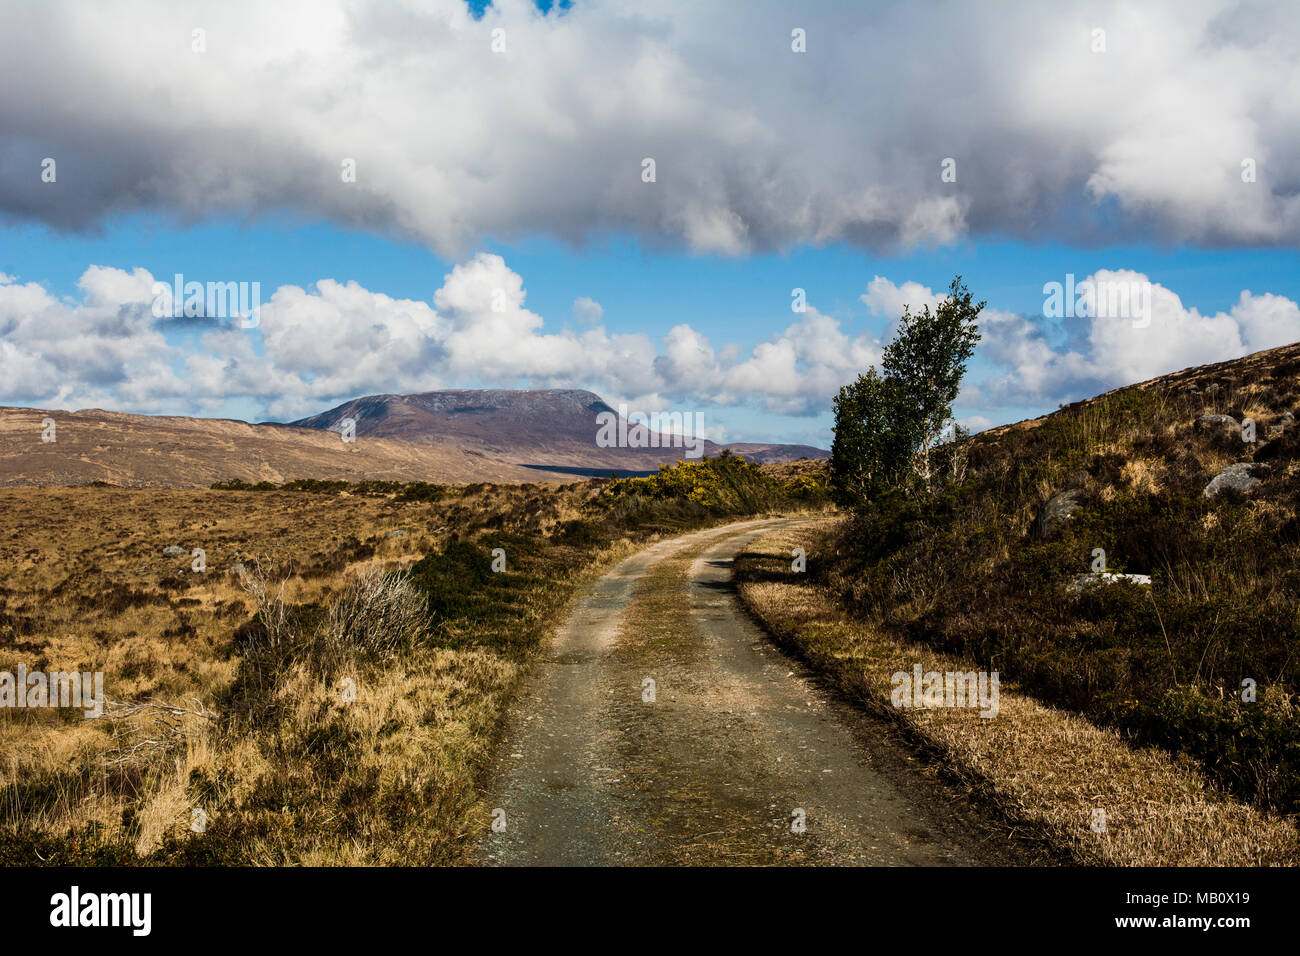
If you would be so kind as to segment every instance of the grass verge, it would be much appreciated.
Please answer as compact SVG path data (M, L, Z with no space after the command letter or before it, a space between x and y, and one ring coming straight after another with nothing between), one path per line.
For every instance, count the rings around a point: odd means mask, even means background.
M1077 714L1042 705L1009 680L1001 683L999 715L991 720L964 708L897 709L891 705L892 675L920 663L925 671L970 671L979 665L894 637L886 628L852 615L834 592L818 583L815 564L835 540L840 521L828 520L814 525L778 531L759 539L737 560L736 577L743 602L778 641L824 675L837 692L873 713L897 723L913 741L942 761L961 781L1013 824L1026 827L1079 864L1176 866L1293 865L1300 861L1300 836L1292 822L1234 799L1214 787L1196 762L1153 747L1134 746L1117 731L1098 727ZM798 546L809 554L809 573L792 573L790 552Z

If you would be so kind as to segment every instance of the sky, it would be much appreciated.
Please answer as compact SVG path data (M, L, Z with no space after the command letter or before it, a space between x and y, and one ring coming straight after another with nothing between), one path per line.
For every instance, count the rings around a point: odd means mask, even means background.
M879 360L903 308L934 307L956 274L987 307L955 416L974 429L1041 414L1111 387L1300 340L1300 6L1286 3L835 3L422 2L32 3L0 3L0 404L292 421L361 395L465 387L586 387L634 412L695 411L714 440L806 442L829 447L834 393ZM218 283L244 297L191 304L167 301L177 282ZM1051 285L1098 292L1064 306Z

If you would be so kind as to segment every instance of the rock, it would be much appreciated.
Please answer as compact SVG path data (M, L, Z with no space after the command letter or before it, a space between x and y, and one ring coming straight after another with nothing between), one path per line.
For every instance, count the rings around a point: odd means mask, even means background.
M243 574L245 570L245 565L241 562L232 565L228 570L228 573L232 575L239 576Z
M1052 537L1059 529L1062 523L1068 520L1082 504L1082 491L1078 489L1070 489L1055 494L1044 504L1036 518L1035 527L1037 535L1044 539Z
M1216 497L1225 491L1235 491L1243 494L1249 491L1261 483L1259 479L1253 476L1253 472L1261 466L1246 462L1237 462L1226 467L1205 487L1203 495L1208 498Z
M1070 590L1077 592L1087 587L1103 584L1129 583L1134 585L1150 587L1153 583L1150 575L1109 572L1093 572L1077 576L1072 583Z
M1199 423L1206 425L1227 425L1236 428L1240 427L1240 423L1234 417L1224 414L1202 414L1199 419Z
M171 558L187 556L188 552L185 549L179 546L173 545L164 548L162 552L163 556Z
M405 536L408 532L404 529L399 528L391 531L385 536L388 538L395 538Z

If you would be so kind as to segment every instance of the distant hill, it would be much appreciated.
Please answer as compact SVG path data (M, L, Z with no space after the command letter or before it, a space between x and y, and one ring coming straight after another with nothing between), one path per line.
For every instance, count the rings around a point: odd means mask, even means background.
M572 473L605 473L611 470L650 470L686 455L680 443L636 425L624 426L650 448L600 447L597 442L601 413L617 415L617 411L591 391L558 389L536 390L483 389L479 390L447 390L416 394L375 395L356 399L319 414L290 424L309 428L339 430L344 419L354 419L356 435L416 442L444 442L501 460L536 468L553 468ZM787 462L802 458L826 458L829 452L812 446L752 443L722 445L705 440L702 454L713 457L725 449L759 463Z
M296 479L427 481L444 483L568 481L578 477L647 472L685 455L683 448L606 449L596 446L597 413L612 410L594 393L571 390L457 390L406 396L384 395L356 399L329 411L289 425L177 416L150 416L94 409L75 411L0 407L0 485L73 485L101 481L128 487L204 487L226 479L281 482ZM784 462L802 457L823 458L828 453L814 447L761 444L718 445L707 441L704 454L717 455L724 446L757 462ZM357 442L347 443L331 431L346 417L355 417ZM55 421L54 442L42 442L43 420Z

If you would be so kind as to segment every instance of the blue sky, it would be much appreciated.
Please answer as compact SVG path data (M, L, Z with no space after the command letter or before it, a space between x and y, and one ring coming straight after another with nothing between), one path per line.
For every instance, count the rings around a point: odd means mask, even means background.
M182 3L158 17L142 5L108 23L75 5L57 15L17 5L0 11L7 94L0 103L0 403L290 420L366 392L484 386L586 387L636 408L701 410L717 439L829 442L830 397L876 359L902 303L932 302L957 272L988 306L987 327L955 414L976 428L1038 414L1105 388L1300 338L1298 113L1300 17L1283 5L1153 4L1139 15L1118 4L1087 3L1050 12L1007 5L994 31L983 16L916 6L730 6L579 4L547 15L522 2L476 9L437 0L425 4L300 8L302 29L286 40L254 5L219 13ZM150 315L154 280L260 282L260 327L171 324ZM1103 314L1065 322L1044 314L1044 285L1067 277L1142 284L1152 296L1148 327ZM921 36L952 74L915 65L903 54ZM808 51L791 50L791 25L807 24ZM805 289L810 311L791 312L791 289ZM356 182L339 182L339 160L355 159ZM939 160L956 155L956 182L942 180ZM49 51L37 64L26 51L39 33ZM57 181L40 180L45 157L58 160ZM1105 50L1094 50L1096 23L1107 24ZM654 183L641 176L646 155L658 163ZM962 44L967 66L944 51Z

